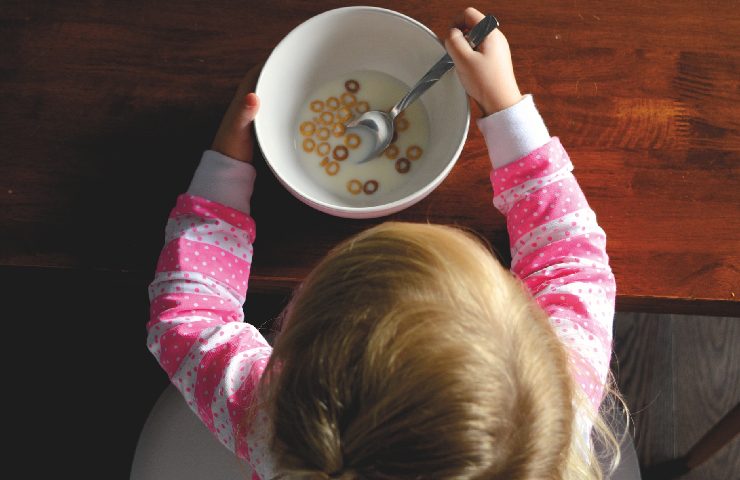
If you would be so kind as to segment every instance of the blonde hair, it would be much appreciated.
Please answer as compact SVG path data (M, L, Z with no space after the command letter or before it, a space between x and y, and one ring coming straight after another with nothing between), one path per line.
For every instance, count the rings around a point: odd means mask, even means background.
M576 409L582 409L594 424L594 432L607 446L611 472L619 460L619 443L602 417L595 411L570 373L567 351L554 332L547 317L516 278L473 235L453 227L388 222L361 233L337 246L310 274L284 311L283 330L279 335L258 391L269 417L272 433L271 448L282 478L299 479L600 479L604 476L592 448L575 429ZM623 404L610 373L608 389L610 396Z

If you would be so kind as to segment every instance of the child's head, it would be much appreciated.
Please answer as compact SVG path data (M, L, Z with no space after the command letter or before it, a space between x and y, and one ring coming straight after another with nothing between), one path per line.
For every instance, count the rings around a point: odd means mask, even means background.
M385 223L362 233L335 248L308 277L289 305L261 388L271 419L274 437L272 448L281 471L293 478L395 479L399 478L564 479L568 470L588 470L575 449L573 423L578 392L568 370L568 356L543 313L509 271L474 237L455 228L423 224Z

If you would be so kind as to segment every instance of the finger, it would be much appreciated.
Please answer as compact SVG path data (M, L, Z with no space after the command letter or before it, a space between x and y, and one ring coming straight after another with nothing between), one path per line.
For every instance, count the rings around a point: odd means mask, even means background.
M445 40L445 47L450 56L455 64L460 64L468 60L474 51L470 46L467 40L459 29L453 27L449 32L447 37Z
M472 7L467 7L463 12L463 23L467 28L471 29L481 21L485 16L482 12Z
M456 15L450 27L454 27L458 28L464 32L467 32L480 22L485 16L483 13L472 7L468 7L463 11Z
M247 94L244 98L244 108L240 111L239 118L239 122L242 126L246 126L250 124L255 118L259 109L260 103L259 97L254 93L252 92Z

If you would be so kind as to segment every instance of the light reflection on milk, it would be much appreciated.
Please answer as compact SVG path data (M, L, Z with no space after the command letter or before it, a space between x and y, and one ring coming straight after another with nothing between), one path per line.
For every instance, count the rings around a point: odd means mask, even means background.
M370 135L354 128L352 132L361 134L361 143L356 149L348 148L349 157L344 161L336 161L332 154L336 146L345 145L345 135L337 136L331 135L325 140L317 138L319 128L323 126L319 121L320 114L311 110L311 102L318 100L325 103L331 97L339 98L346 91L345 82L351 79L358 81L359 89L354 95L358 101L367 101L371 110L388 110L408 92L409 87L390 75L376 71L365 70L350 73L325 84L311 94L300 111L295 130L294 144L299 160L313 180L325 190L354 206L364 206L382 203L385 196L405 184L420 168L425 159L424 152L418 159L407 162L410 167L407 173L399 173L395 164L400 157L407 157L407 148L418 145L425 153L429 137L429 127L427 115L420 99L415 102L404 111L403 116L408 122L408 128L397 132L396 146L399 153L392 159L383 154L379 157L358 165L353 162L353 158L366 156L371 146ZM311 153L304 151L303 142L309 137L317 144L326 142L331 146L328 155L317 153L315 147ZM305 122L313 122L317 128L316 133L309 135L302 134L300 127ZM367 182L377 181L377 191L371 193L372 185L368 189ZM350 112L354 118L360 115L353 107ZM357 185L363 185L366 190L357 192ZM330 176L327 171L335 174ZM354 184L347 187L354 180Z

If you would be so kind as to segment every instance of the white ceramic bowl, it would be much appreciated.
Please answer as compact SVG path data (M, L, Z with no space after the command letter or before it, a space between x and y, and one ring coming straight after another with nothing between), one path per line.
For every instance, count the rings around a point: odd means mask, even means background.
M294 147L294 135L299 111L310 94L323 84L345 74L360 70L375 70L386 73L411 86L446 52L434 33L418 21L394 11L380 8L360 6L330 10L309 19L290 32L276 47L263 67L256 88L262 107L255 121L257 139L268 165L283 185L301 201L323 212L340 217L369 218L384 216L411 206L432 192L446 177L458 158L467 137L470 113L465 91L453 70L420 97L429 118L430 136L422 165L406 184L392 192L374 196L372 205L359 207L328 192L315 183L301 165Z

